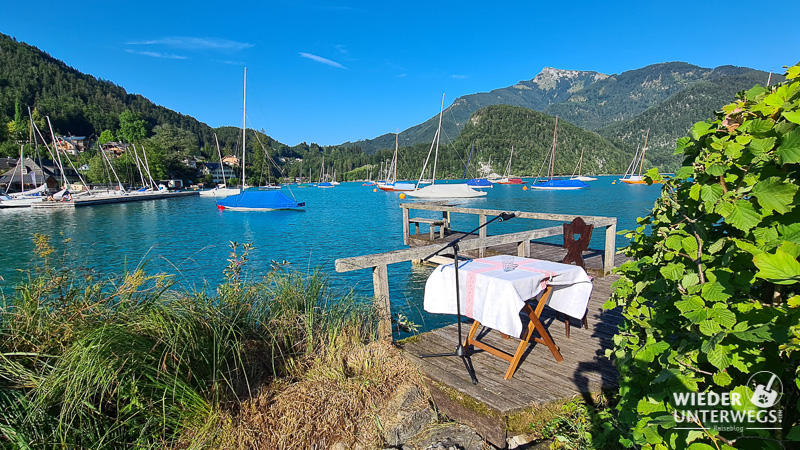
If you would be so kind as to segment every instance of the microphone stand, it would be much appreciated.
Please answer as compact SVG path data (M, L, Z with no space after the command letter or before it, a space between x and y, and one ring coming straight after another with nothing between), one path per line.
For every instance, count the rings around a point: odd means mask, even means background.
M455 275L455 285L456 293L458 342L455 352L432 354L419 354L419 358L440 357L446 357L455 356L461 358L470 377L473 384L478 383L470 357L463 345L462 332L462 317L460 311L459 265L458 254L459 248L459 244L463 238L474 233L495 220L504 221L516 217L516 213L502 213L471 231L463 234L459 237L451 241L443 247L425 258L421 261L427 261L445 250L449 248L453 248L453 255Z

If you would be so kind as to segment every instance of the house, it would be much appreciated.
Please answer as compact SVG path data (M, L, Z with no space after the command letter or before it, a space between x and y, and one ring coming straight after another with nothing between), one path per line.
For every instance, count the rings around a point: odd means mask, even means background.
M202 178L206 175L211 174L215 183L224 183L226 178L236 177L234 169L226 164L221 164L217 162L199 162L197 165L197 171L198 177Z
M235 156L231 155L227 155L222 158L222 162L228 165L228 166L239 167L241 163L240 159Z
M118 142L110 141L102 145L101 150L109 157L113 154L117 158L121 157L125 153L128 151L130 144Z
M25 158L21 167L18 167L19 158L0 158L0 171L2 171L2 175L0 175L0 186L10 192L21 192L25 190L31 190L46 183L48 189L52 191L57 191L63 183L63 178L60 171L52 160L40 160L41 165L37 164L33 159ZM75 171L70 168L64 171L68 182L73 183L79 182L79 179Z
M57 149L73 155L77 155L85 150L86 144L86 138L82 136L57 136L56 141L56 145Z

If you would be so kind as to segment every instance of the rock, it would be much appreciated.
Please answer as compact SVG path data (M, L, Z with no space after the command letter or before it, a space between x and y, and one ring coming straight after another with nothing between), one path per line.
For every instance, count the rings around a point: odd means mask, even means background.
M392 398L383 412L379 416L384 429L383 436L389 446L400 446L418 433L428 424L437 417L417 386L408 385L400 388L399 393Z
M482 450L484 447L484 441L476 432L467 426L455 423L450 423L443 425L436 425L428 427L414 439L412 443L415 448L429 450Z

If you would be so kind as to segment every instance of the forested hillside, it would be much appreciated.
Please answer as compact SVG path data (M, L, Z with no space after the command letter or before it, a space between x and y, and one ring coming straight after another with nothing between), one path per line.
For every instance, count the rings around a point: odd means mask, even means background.
M104 130L115 130L119 128L119 114L126 110L141 114L151 127L167 124L184 130L196 136L200 145L213 145L212 128L194 118L154 104L143 96L127 93L122 87L80 72L36 48L0 33L0 120L3 125L14 118L16 104L20 104L26 117L28 106L35 107L42 116L49 116L57 133L81 136L98 136Z

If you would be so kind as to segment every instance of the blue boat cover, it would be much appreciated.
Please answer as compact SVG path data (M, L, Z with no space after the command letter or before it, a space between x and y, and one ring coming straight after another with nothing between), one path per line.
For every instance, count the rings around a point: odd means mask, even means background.
M472 186L485 187L489 187L493 186L491 182L484 178L474 178L467 181L466 184Z
M534 187L564 188L584 188L589 187L589 185L579 180L565 179L552 179L547 181L536 183Z
M217 205L229 208L266 209L296 209L305 206L305 202L298 202L293 199L288 197L281 192L276 190L264 191L257 190L253 191L246 190L239 194L217 200Z

